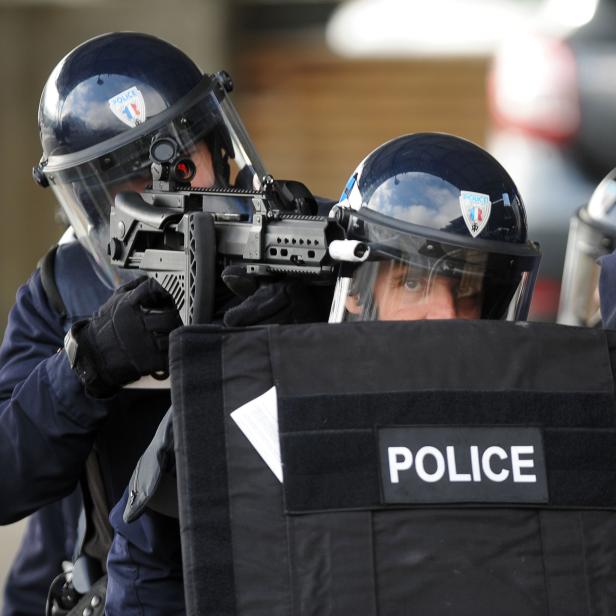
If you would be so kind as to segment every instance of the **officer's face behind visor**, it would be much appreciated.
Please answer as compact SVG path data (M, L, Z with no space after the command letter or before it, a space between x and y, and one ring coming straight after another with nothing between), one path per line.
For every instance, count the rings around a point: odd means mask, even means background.
M153 183L148 160L139 170L124 174L116 170L116 176L106 181L102 178L92 183L85 181L81 184L56 186L54 191L60 201L76 235L96 261L98 271L103 273L103 280L114 288L141 274L139 271L115 268L110 265L106 249L109 238L109 217L112 203L118 193L128 191L142 192ZM188 144L182 154L195 164L195 174L191 182L191 186L209 188L215 185L215 177L211 154L205 141ZM136 162L130 162L129 169L134 166Z
M107 285L114 287L129 279L133 273L110 266L107 250L109 235L109 218L115 195L122 191L141 191L152 182L150 167L150 147L153 141L162 136L173 138L178 146L178 155L191 158L195 165L196 173L191 182L192 187L208 187L232 184L241 171L244 185L258 190L265 171L231 103L205 81L191 92L186 102L180 101L173 107L145 122L102 144L74 154L51 156L45 169L45 173L78 238L82 242L96 262L98 272Z
M417 238L407 241L404 249L385 247L381 252L379 260L361 264L354 272L346 299L343 320L393 320L515 318L516 302L528 276L514 268L510 259L500 255L490 255L477 250L443 245Z

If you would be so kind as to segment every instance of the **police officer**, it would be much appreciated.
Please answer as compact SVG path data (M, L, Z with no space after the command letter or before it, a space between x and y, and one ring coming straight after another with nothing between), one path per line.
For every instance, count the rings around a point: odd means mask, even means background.
M478 146L452 135L425 133L399 137L377 148L356 168L332 214L344 230L345 239L330 243L330 254L341 262L330 318L333 323L348 320L406 320L436 318L460 318L525 319L540 258L538 246L527 240L524 204L511 178L495 159ZM160 426L155 444L142 459L139 470L147 477L135 485L136 473L126 494L110 514L115 533L109 560L109 590L107 608L109 614L179 614L184 612L181 551L177 514L166 499L157 499L155 490L151 501L140 497L154 486L166 493L164 473L173 469L171 427L168 420ZM259 322L307 322L321 319L313 296L299 296L283 286L264 288L250 299L268 294L274 300L247 302L226 312L223 323L230 326L250 325ZM139 584L125 582L137 569L143 574ZM281 302L284 292L296 301ZM285 311L272 308L284 304Z
M377 148L362 161L348 181L335 213L346 232L346 239L332 243L329 251L343 263L334 296L330 321L363 320L472 319L501 319L518 320L526 318L540 257L539 247L527 240L526 216L522 199L515 185L503 167L489 154L473 143L447 134L420 133L397 138Z
M616 169L610 172L598 185L587 204L580 208L571 219L567 245L557 321L563 324L588 327L602 326L613 328L616 324L616 289L614 282L615 257L612 253L616 247Z
M265 173L226 95L231 86L228 76L206 76L177 48L152 36L134 33L111 33L86 41L63 58L52 72L43 91L39 109L39 125L43 156L32 173L41 186L50 186L68 218L76 239L59 245L18 291L0 351L0 465L11 470L0 477L0 523L12 522L72 493L81 479L88 522L75 545L83 566L74 570L72 579L85 589L105 570L106 554L112 538L106 514L121 496L139 457L171 403L167 389L122 388L142 376L167 370L167 334L182 323L170 294L153 280L146 280L110 266L107 253L110 209L117 191L142 189L150 180L150 144L170 134L183 156L194 162L193 186L228 185L231 165L253 188L258 188ZM43 523L39 536L56 536L61 524ZM232 296L218 296L219 311ZM33 553L40 549L30 542Z

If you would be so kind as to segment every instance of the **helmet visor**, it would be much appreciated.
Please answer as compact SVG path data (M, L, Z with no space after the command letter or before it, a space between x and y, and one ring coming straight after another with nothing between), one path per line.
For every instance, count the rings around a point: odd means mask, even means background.
M190 182L194 187L211 187L239 183L243 187L259 190L266 172L248 135L217 77L206 77L196 88L170 108L134 128L91 148L74 153L49 157L42 167L57 198L79 239L93 256L105 282L112 286L119 285L132 275L110 265L107 250L109 239L109 220L111 208L116 194L125 191L141 191L152 182L150 151L152 144L163 139L173 144L169 153L173 160L191 159L196 171Z
M557 321L562 324L578 326L594 327L600 325L601 319L598 284L600 272L599 258L611 251L612 242L601 230L586 223L580 216L580 211L577 216L571 219L562 283Z
M364 223L363 233L370 250L369 260L358 266L349 278L341 278L336 289L332 321L363 320L478 319L499 319L518 320L526 317L539 257L530 250L528 255L506 253L459 245L401 232L383 234L382 227L375 232L375 226Z

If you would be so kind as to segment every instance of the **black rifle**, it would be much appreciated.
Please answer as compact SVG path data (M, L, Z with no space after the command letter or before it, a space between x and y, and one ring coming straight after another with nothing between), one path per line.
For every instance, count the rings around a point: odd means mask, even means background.
M257 276L300 276L310 282L330 284L334 280L336 265L328 255L328 243L337 232L337 225L324 216L316 215L316 201L306 187L297 182L286 182L265 178L262 192L235 188L213 189L192 188L169 180L169 170L155 162L152 166L154 180L152 188L140 192L122 192L117 195L111 214L109 253L113 264L124 268L137 269L158 280L173 296L184 324L210 322L213 313L215 284L224 266L241 263L249 274Z

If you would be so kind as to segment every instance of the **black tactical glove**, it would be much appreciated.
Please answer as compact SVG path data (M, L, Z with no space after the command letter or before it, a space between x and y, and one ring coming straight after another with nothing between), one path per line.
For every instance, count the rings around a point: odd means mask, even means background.
M92 318L75 324L67 336L65 346L71 365L85 386L87 392L94 397L107 397L115 393L124 385L146 375L168 371L168 336L171 331L183 324L172 297L158 282L151 278L141 277L117 289ZM73 344L69 339L72 335Z
M243 266L228 266L222 273L222 279L230 290L244 300L239 305L227 310L223 318L224 326L235 327L262 324L280 324L318 322L327 320L331 295L331 290L310 286L296 278L290 278L259 283L254 275L248 274Z

